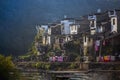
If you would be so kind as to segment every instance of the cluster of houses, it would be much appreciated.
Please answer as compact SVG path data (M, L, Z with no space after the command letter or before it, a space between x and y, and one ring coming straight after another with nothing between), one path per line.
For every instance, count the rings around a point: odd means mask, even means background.
M46 25L43 25L37 26L38 31L43 31L42 38L42 44L45 45L50 46L54 46L54 44L63 45L67 42L72 41L75 39L77 39L81 42L80 45L80 55L81 53L85 60L86 61L88 61L92 59L94 60L94 59L98 61L104 61L102 60L110 61L114 61L116 58L117 55L117 58L120 58L120 22L120 10L118 10L114 9L116 10L111 10L103 12L101 12L99 11L93 14L82 16L79 18L69 18L65 16L62 20L54 22L55 23L50 23ZM61 47L62 50L64 50L64 45L63 48Z

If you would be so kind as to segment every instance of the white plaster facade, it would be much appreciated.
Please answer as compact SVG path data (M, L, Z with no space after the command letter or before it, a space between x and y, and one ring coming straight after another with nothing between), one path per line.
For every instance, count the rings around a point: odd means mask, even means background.
M103 32L103 27L101 26L97 28L97 32L99 33Z
M43 36L42 41L43 45L50 45L51 43L51 36Z
M73 24L71 25L70 26L70 34L78 34L78 27L79 29L80 25Z
M48 25L41 25L42 26L40 27L45 29L46 32L48 28Z
M91 35L94 35L96 32L97 25L96 27L97 23L96 25L97 18L96 15L91 15L93 16L88 16L88 20L90 21L90 26L89 24Z
M47 31L48 35L51 35L51 28L49 27Z
M88 38L85 34L85 36L83 36L83 46L85 46L83 47L88 46Z
M44 35L42 38L42 42L44 46L46 43L46 39Z
M75 21L66 20L62 20L61 23L63 26L62 25L62 29L61 33L64 34L70 34L70 24L73 24L74 22Z
M117 25L118 27L117 22L117 17L115 9L114 11L109 11L108 14L110 18L111 24L111 32L117 32Z
M47 36L47 39L46 44L50 45L51 43L51 36Z
M111 17L111 32L117 32L117 17L115 16L116 17Z

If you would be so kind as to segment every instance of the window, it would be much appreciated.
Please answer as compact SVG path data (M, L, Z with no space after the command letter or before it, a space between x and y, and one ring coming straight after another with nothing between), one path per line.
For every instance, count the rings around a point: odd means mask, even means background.
M71 27L72 31L74 27L72 25Z
M111 11L110 14L113 15L114 15L114 11Z
M75 30L77 30L76 26L75 25Z
M64 26L62 24L61 29L62 30L64 30Z
M94 27L94 20L92 20L91 23L91 27Z
M85 37L85 43L86 41L86 35Z
M115 19L113 19L113 25L115 25Z
M99 26L98 29L97 29L99 33L103 31L102 26Z

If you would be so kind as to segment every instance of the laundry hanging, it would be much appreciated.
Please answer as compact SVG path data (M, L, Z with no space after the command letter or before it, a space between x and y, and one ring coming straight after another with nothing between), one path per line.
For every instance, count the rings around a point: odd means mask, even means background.
M95 51L98 51L99 49L99 48L96 44L95 46Z
M100 40L96 40L96 41L95 45L98 46L100 46Z
M104 47L106 43L104 39L103 43Z

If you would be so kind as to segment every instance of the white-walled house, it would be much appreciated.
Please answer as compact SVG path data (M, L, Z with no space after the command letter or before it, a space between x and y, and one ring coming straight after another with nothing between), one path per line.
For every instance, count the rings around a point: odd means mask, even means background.
M51 45L51 36L47 35L46 42L47 45Z
M44 34L45 32L45 28L40 26L41 25L38 25L36 26L37 34L41 33Z
M70 18L66 18L62 20L61 21L62 26L61 33L66 35L69 34L70 34L70 24L72 24L76 21L74 19Z
M48 35L51 35L51 27L49 26L47 30Z
M46 34L47 32L46 39L46 43L47 45L51 45L51 44L55 43L55 36L61 35L61 24L59 23L52 23L50 24L49 24L48 28Z
M83 38L83 55L84 61L90 61L91 60L91 56L92 56L94 51L92 51L93 49L93 39L91 38L90 37L89 33L85 34L87 33L84 33Z
M96 15L90 15L89 14L88 19L90 21L89 28L90 26L90 31L91 35L94 35L96 32L97 24L96 23L97 19Z
M78 30L80 27L80 25L78 24L71 24L70 27L70 34L74 35L72 34L78 34Z
M104 12L102 13L96 13L92 15L88 16L88 20L90 21L89 25L90 23L89 28L90 26L90 31L91 35L93 35L97 33L101 33L105 32L107 30L110 30L110 20L109 22L110 19L108 15L108 12ZM108 32L110 31L107 31Z
M46 36L43 36L42 39L42 44L45 45L46 45Z
M83 37L83 45L84 47L88 46L88 37L89 36L85 35Z
M108 14L110 18L111 24L111 32L114 32L112 33L117 32L118 24L116 23L118 23L116 11L115 10L113 11L109 11Z
M41 25L42 26L40 27L45 29L46 32L48 28L48 25Z
M71 41L71 36L67 35L66 35L65 40L65 42Z

